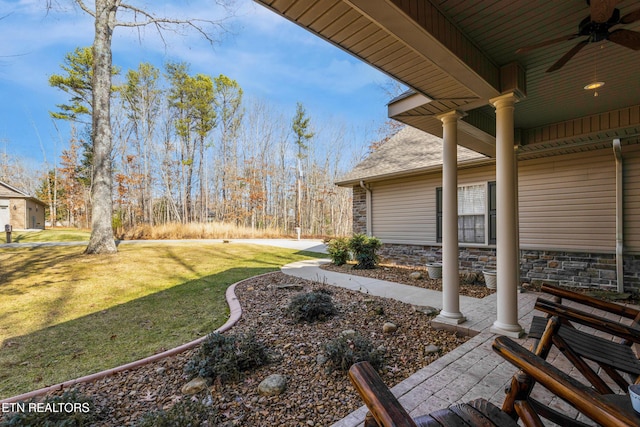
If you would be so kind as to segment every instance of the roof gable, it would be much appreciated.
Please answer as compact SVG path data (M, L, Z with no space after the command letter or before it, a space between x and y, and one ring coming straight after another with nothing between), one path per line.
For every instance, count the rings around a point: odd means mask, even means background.
M28 194L4 182L0 181L0 196L7 197L18 197L22 198L26 197L30 197Z
M379 179L412 174L431 169L439 169L442 165L442 139L412 127L406 126L375 151L368 156L343 177L337 184L342 185L352 184L364 180ZM459 162L488 159L487 157L458 145L457 155Z

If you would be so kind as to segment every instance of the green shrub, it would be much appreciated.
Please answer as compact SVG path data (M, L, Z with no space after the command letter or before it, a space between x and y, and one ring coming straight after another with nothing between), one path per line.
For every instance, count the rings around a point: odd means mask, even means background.
M360 269L375 269L379 259L376 252L382 245L382 243L378 238L366 236L365 234L356 234L350 239L349 246L357 263L353 268Z
M209 384L216 380L223 382L231 380L238 380L242 372L253 369L268 363L269 359L266 346L257 340L253 333L236 336L217 333L208 334L206 339L192 358L185 366L185 373L192 377L199 376L207 380Z
M286 311L298 322L306 321L309 322L322 321L327 319L337 313L330 294L325 291L321 290L297 295L292 298Z
M331 239L327 244L327 251L332 261L332 263L338 266L343 265L351 259L349 244L349 239L345 237Z
M0 422L0 427L18 426L41 427L77 427L95 425L95 423L103 418L97 409L92 399L74 391L66 391L60 396L48 396L42 400L33 399L26 402L20 402L18 405L24 405L24 410L5 416L5 420ZM35 404L44 406L40 406L30 410L30 406ZM14 409L18 407L17 404Z
M198 401L188 399L180 401L167 411L162 410L148 413L144 415L137 424L137 427L198 427L203 425L207 425L212 427L218 425L221 420L216 409L209 407Z
M375 349L370 340L357 333L354 335L342 335L326 344L324 349L328 364L331 369L343 371L347 371L355 363L363 361L368 361L377 370L383 366L384 362L384 354L383 350Z

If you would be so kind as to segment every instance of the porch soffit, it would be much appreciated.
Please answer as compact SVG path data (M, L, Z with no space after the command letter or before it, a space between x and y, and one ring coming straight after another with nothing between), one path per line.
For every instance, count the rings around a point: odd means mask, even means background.
M637 142L640 126L640 80L637 75L640 65L640 54L609 41L589 44L560 70L548 74L545 70L583 38L561 42L520 55L515 53L518 48L576 33L578 23L590 13L585 0L542 0L534 2L523 0L488 2L481 0L255 0L276 12L409 86L416 94L414 98L395 101L389 105L389 116L437 136L442 135L441 124L434 116L454 109L467 112L458 143L488 156L494 151L495 119L487 100L501 93L500 71L505 65L516 63L524 70L523 88L527 95L515 107L516 137L523 152L555 153L571 146L583 147L620 137ZM597 77L607 83L596 98L582 87L593 80L597 63ZM623 15L638 9L640 4L637 0L620 0L616 6ZM634 31L640 31L640 21L622 27Z
M403 12L399 6L390 1L350 0L255 0L270 9L366 62L390 76L405 83L429 99L429 109L440 113L458 109L465 110L478 103L484 104L492 97L499 95L499 69L467 38L440 13L427 2L419 2L416 8L417 20ZM429 5L429 10L422 8Z

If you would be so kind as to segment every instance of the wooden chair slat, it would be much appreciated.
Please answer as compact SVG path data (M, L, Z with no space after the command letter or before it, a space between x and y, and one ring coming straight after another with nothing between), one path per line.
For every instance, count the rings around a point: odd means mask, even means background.
M633 342L640 343L640 330L634 327L615 322L600 316L570 307L551 301L539 297L536 302L535 307L538 310L549 314L553 316L558 316L571 322L582 324L609 334L623 338Z
M446 427L429 415L422 415L415 418L414 419L415 424L416 422L417 427Z
M507 414L491 403L485 399L481 398L470 401L468 405L485 415L489 419L497 426L503 427L504 426L517 426L517 423Z
M449 407L431 412L429 415L435 419L443 425L449 427L467 427L471 426L460 417Z
M581 358L571 347L567 345L565 340L561 336L557 335L553 337L553 343L582 374L601 394L611 394L614 392L599 375L590 367L588 363Z
M634 308L611 302L598 299L587 295L556 287L548 284L543 284L540 291L565 299L568 299L579 303L588 306L619 315L631 319L640 319L640 310Z

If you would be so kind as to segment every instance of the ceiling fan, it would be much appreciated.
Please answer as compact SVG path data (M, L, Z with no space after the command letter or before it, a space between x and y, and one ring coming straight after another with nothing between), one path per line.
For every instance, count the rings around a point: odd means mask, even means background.
M578 43L548 69L547 72L552 72L560 69L585 46L590 43L608 40L633 50L640 50L640 32L633 31L621 28L610 31L611 28L617 25L626 25L640 20L640 8L621 17L620 10L615 7L619 0L587 0L591 14L581 21L578 27L578 33L560 37L518 49L515 53L522 53L564 41L586 36L587 38Z

